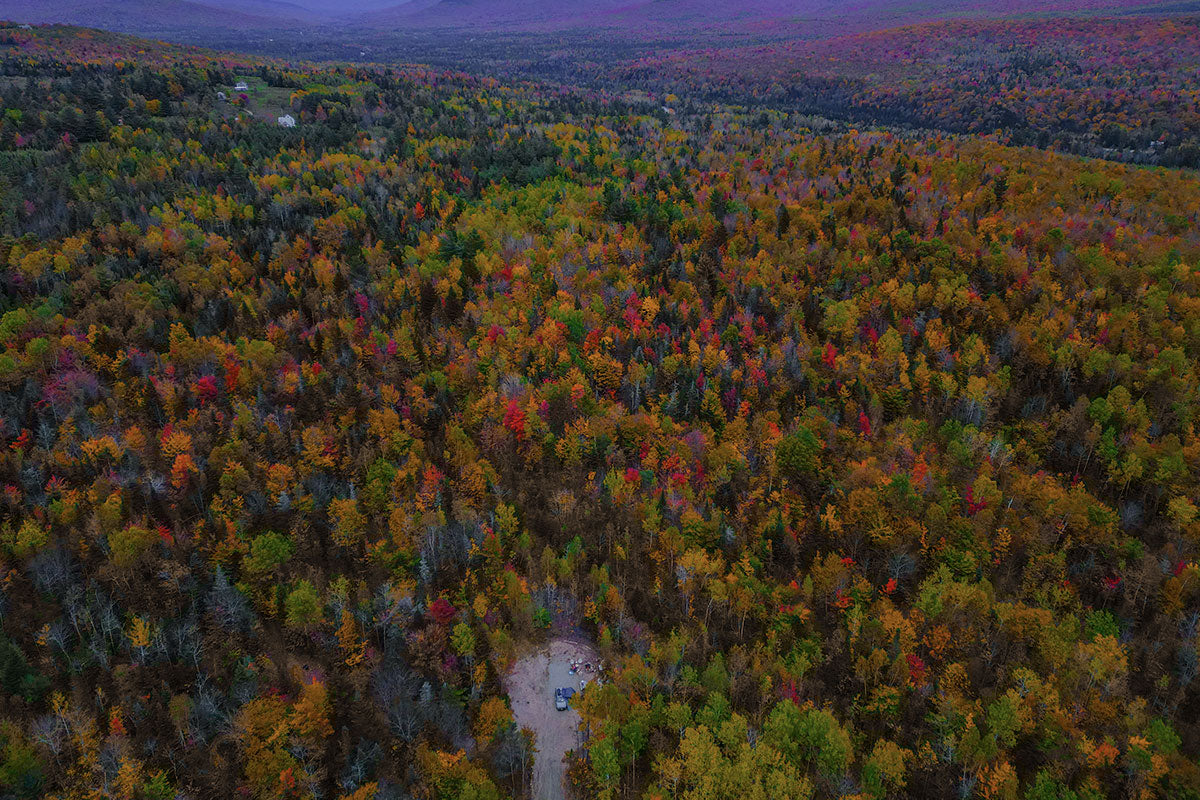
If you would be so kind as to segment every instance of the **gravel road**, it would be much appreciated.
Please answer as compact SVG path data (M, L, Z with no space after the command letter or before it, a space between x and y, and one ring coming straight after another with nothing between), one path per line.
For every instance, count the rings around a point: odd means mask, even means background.
M517 660L504 680L517 725L535 731L537 751L533 779L533 800L565 800L563 756L581 742L579 730L580 717L573 706L564 711L555 710L554 688L573 687L578 693L581 680L591 681L596 675L580 670L577 675L569 672L572 662L598 664L598 654L588 645L576 639L555 639Z

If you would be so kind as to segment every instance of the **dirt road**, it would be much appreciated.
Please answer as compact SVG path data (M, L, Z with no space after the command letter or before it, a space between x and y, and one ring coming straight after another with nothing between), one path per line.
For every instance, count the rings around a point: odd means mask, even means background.
M537 751L533 779L533 800L562 800L565 796L563 780L565 772L564 755L580 743L579 725L580 717L573 707L563 711L555 710L554 688L573 687L578 693L581 681L591 681L596 675L582 670L576 675L569 672L572 662L598 664L598 655L588 644L572 639L555 639L538 649L528 653L514 664L505 679L505 687L509 695L515 719L519 726L531 728L536 734Z

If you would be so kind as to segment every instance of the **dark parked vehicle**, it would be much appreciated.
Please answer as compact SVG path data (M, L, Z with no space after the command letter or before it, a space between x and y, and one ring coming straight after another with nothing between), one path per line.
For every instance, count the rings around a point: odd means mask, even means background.
M568 702L575 692L574 688L568 687L555 688L555 705L556 709L561 711L568 709Z

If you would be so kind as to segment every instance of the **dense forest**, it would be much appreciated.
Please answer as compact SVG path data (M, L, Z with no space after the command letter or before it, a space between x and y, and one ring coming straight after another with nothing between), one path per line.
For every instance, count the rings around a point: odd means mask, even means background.
M1116 163L960 134L859 128L769 107L724 105L711 98L550 87L438 69L294 63L201 51L79 29L6 27L0 43L0 796L22 798L413 800L526 800L537 737L517 726L500 680L522 647L558 632L587 636L605 656L607 675L574 698L586 732L566 771L573 797L652 800L886 798L1200 798L1200 177L1189 169ZM1194 108L1195 84L1162 80L1168 108ZM1164 126L1192 136L1196 119L1180 117Z
M654 54L622 64L618 72L622 81L740 104L761 104L859 122L1003 136L1008 143L1030 144L1116 160L1200 168L1200 96L1195 85L1200 66L1200 19L1126 18L1040 19L939 22L814 41L790 41L722 49L686 49Z

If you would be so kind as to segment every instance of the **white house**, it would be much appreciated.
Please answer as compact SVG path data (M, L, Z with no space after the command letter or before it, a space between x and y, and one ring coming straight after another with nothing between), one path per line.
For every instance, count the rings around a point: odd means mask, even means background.
M278 123L281 127L290 128L296 127L296 120L290 115L284 115L277 118Z
M234 90L240 92L244 92L249 90L248 84L244 81L239 81L234 85Z

